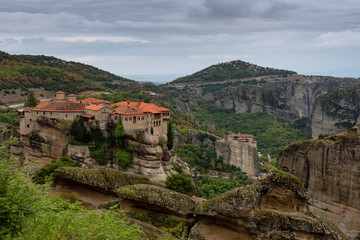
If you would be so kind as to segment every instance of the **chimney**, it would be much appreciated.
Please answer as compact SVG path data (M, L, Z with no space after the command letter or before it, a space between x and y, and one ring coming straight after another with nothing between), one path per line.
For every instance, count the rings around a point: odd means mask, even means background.
M127 99L127 107L130 108L130 99Z
M154 101L152 100L149 101L150 104L154 104Z

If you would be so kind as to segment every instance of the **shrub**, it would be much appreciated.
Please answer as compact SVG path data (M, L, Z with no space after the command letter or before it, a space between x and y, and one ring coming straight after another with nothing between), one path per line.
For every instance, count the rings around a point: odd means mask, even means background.
M173 228L177 226L180 222L178 219L173 217L161 215L153 215L151 218L152 225L154 225L156 227L160 227L164 226L168 228Z
M329 136L329 134L319 134L318 139L323 139Z
M190 196L194 194L195 192L195 188L193 184L192 185L192 181L191 177L186 174L182 173L180 174L174 174L170 176L167 177L166 184L166 188L182 193L186 194Z
M100 147L92 148L90 150L90 156L94 159L95 159L98 164L101 165L106 165L111 157L113 152L109 151L109 147L107 143L103 143Z
M120 167L123 169L125 169L132 164L134 158L130 151L129 151L126 149L119 149L115 154L115 163Z
M73 160L67 157L62 157L60 158L52 161L51 163L44 166L35 172L33 176L32 177L32 181L35 183L40 184L44 184L49 181L52 182L52 178L54 173L57 168L67 166L71 167L75 167L79 165Z
M146 213L134 212L130 212L132 213L128 213L128 216L132 218L136 219L140 221L148 223L149 221L150 223L150 219L149 217Z

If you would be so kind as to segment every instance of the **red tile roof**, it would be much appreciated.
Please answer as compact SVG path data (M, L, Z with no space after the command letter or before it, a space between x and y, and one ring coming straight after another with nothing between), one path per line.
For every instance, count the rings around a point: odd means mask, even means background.
M115 108L113 114L128 115L145 115L145 113L141 111L135 109L124 107L117 107L119 108Z
M89 98L88 98L81 100L75 101L75 103L84 103L82 104L91 103L109 103L110 105L110 102L105 100L98 99L91 97Z
M53 101L46 104L44 103L46 102L37 105L37 106L32 109L32 111L45 111L64 112L83 112L84 110L84 105L79 103L62 101L61 102L57 101Z
M103 108L104 108L104 106L94 105L89 105L87 106L83 109L97 111Z
M114 104L111 106L116 107L116 106L134 109L138 111L140 111L144 113L150 113L155 114L165 112L170 112L171 110L161 107L152 103L136 102L123 101Z
M73 94L69 94L68 97L75 97L77 95Z

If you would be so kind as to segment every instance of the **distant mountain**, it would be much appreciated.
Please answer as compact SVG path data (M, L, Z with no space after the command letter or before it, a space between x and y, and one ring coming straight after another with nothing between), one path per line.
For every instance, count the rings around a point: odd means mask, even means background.
M283 70L259 66L242 61L237 60L234 61L216 64L190 75L176 79L171 83L185 83L194 82L198 83L205 82L219 82L227 80L236 79L241 79L261 76L280 75L296 74L296 72L287 70Z
M114 88L114 83L116 86L139 85L135 81L124 78L85 64L70 61L66 61L53 57L47 56L17 55L13 55L0 51L0 90L9 89L19 89L44 87L48 91L53 91L62 90L69 92L76 93L85 90L101 90L105 87Z

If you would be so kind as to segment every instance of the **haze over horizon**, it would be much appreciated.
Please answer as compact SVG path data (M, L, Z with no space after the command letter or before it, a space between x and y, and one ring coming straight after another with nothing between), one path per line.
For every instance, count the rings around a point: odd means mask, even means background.
M77 61L95 66L121 76L138 76L143 79L152 76L181 76L191 74L211 65L234 60L240 60L266 67L271 67L296 71L300 74L317 75L328 75L342 77L360 77L360 61L358 61L360 50L360 1L352 0L335 1L335 0L304 1L286 0L226 0L222 1L208 0L185 0L181 1L167 0L136 1L124 0L118 1L112 0L98 1L92 0L64 1L47 0L0 0L0 50L13 54L29 54L54 56L66 60Z

